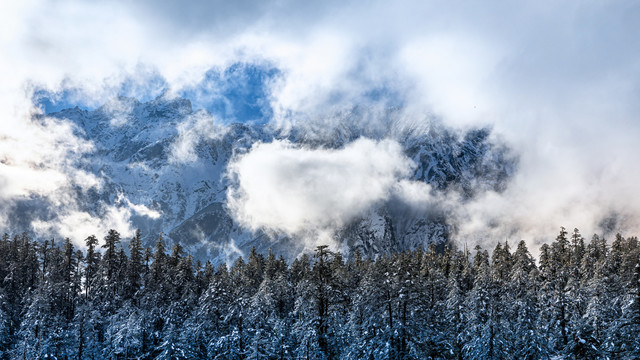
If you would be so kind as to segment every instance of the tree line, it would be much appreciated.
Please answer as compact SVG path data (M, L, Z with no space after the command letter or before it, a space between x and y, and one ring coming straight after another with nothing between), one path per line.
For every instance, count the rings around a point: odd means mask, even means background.
M36 242L24 234L0 239L0 358L5 359L549 359L558 356L574 359L640 359L640 249L637 238L618 235L610 243L595 234L587 244L576 228L570 235L563 227L554 241L541 247L537 263L522 240L513 251L508 243L498 243L491 253L477 246L472 252L452 244L437 252L434 247L365 260L356 252L347 259L323 245L289 263L271 253L259 254L255 249L229 266L197 262L177 244L168 252L161 237L153 249L143 247L139 232L123 246L119 233L111 229L101 243L94 235L86 238L86 251L76 250L70 240Z

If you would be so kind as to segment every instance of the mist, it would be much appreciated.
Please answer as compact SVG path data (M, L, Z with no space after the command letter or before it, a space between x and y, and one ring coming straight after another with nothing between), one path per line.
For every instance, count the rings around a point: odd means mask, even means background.
M324 2L318 5L302 5L289 2L249 2L235 5L224 2L196 1L180 7L169 1L151 2L28 1L0 5L3 29L0 40L0 66L0 197L4 203L0 212L0 223L8 227L11 204L37 197L62 213L60 220L33 219L32 228L41 232L53 229L65 234L73 231L100 232L111 226L130 233L130 218L139 204L121 202L119 206L103 208L104 217L83 212L78 206L76 193L100 187L101 179L80 169L83 155L94 151L92 142L78 135L70 121L48 119L33 96L44 89L55 103L93 109L120 95L148 99L168 89L173 94L185 94L202 83L210 69L225 70L238 62L278 70L264 82L263 94L269 125L284 132L314 130L328 134L340 127L370 128L380 123L380 111L372 111L352 125L334 114L355 109L397 109L414 129L431 118L459 131L491 125L494 140L508 145L520 158L518 169L504 192L486 191L465 202L455 193L437 193L439 205L447 210L458 241L486 243L523 238L533 245L555 235L560 226L581 228L583 234L617 232L632 235L639 233L640 204L633 196L640 192L637 141L640 136L640 44L636 39L640 10L635 2L527 1L516 4L500 1L478 3L421 1L381 2ZM334 229L385 199L402 184L411 165L394 147L392 139L359 140L339 150L298 148L288 143L255 144L249 153L233 161L229 170L241 184L228 196L229 207L241 223L249 229L268 228L288 232ZM224 134L223 121L201 116L179 126L180 139L172 145L172 157L176 163L194 162L194 146L201 133ZM115 109L112 127L126 123L126 109ZM305 181L318 165L327 170L314 182ZM361 192L364 177L375 180L371 192ZM389 161L373 166L370 151ZM258 170L265 181L252 180ZM333 194L339 194L346 202L337 201ZM337 183L349 185L336 191ZM79 245L81 234L73 235Z

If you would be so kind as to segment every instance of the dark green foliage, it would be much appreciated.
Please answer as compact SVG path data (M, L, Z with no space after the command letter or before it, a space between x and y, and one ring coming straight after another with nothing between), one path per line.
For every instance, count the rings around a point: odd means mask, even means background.
M197 263L177 244L168 255L161 237L153 250L142 247L139 231L128 243L127 253L121 244L120 234L111 229L100 248L96 236L86 238L86 251L75 250L70 241L35 243L25 235L0 238L0 359L56 358L61 359L386 359L625 359L640 358L640 249L637 238L617 236L608 246L605 240L595 235L587 246L576 228L570 235L563 227L553 243L541 245L538 265L522 240L513 251L508 243L498 243L491 254L478 246L474 254L448 246L441 250L417 250L376 259L364 259L357 251L348 261L325 246L318 247L313 257L304 254L289 265L270 251L266 256L253 249L245 259L239 257L231 267Z

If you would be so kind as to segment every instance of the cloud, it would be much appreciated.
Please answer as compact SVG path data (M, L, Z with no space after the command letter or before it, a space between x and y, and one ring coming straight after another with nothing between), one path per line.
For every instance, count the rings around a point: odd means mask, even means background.
M102 108L106 114L108 114L111 118L109 121L110 126L116 128L126 125L131 119L133 110L135 105L135 101L133 101L129 98L116 97L107 102Z
M52 219L32 219L31 226L34 232L40 237L49 237L56 235L70 238L78 247L85 247L84 239L91 234L99 236L107 233L111 229L115 229L124 237L131 237L136 232L131 223L131 218L134 213L152 219L157 219L161 216L160 212L153 210L142 204L135 204L122 194L118 194L114 206L103 203L95 211L85 211L80 209L80 205L75 197L68 197L66 201L59 204L55 209L57 216Z
M0 52L12 55L0 57L0 150L0 156L7 158L0 167L0 198L14 200L32 194L55 194L75 183L84 189L99 186L99 180L77 171L76 158L91 145L76 138L64 122L43 124L30 120L34 111L31 101L34 89L43 88L55 93L70 88L82 89L72 96L77 103L101 105L123 89L123 83L150 84L131 87L131 93L141 97L169 86L175 93L201 83L210 69L225 69L238 62L268 63L280 74L264 89L276 124L285 130L356 107L401 106L407 117L422 119L434 115L450 126L462 128L488 124L522 157L519 173L505 194L488 194L460 208L460 219L469 218L474 227L492 230L495 218L518 229L565 225L584 227L584 232L597 231L602 218L616 212L636 219L640 209L631 199L639 191L636 141L640 136L639 109L640 44L635 38L640 11L634 2L532 1L513 3L497 1L474 3L455 1L346 2L328 1L310 5L285 1L246 2L194 1L184 6L171 1L97 2L32 0L0 4L0 18L4 30L0 36ZM174 158L184 162L192 160L197 121L183 129L184 136L173 147ZM322 123L328 128L341 126L335 119ZM112 126L121 125L127 118L114 116ZM628 221L628 231L639 231L639 227Z
M129 219L131 215L130 210L126 208L109 207L102 216L98 217L83 211L70 210L63 209L64 213L55 221L47 221L35 220L32 224L33 230L40 236L45 237L49 237L53 234L57 234L72 239L77 246L84 247L84 239L90 235L95 235L99 236L106 233L111 229L116 229L122 236L127 237L132 236L135 231L131 226Z
M254 230L263 229L294 235L310 231L320 233L330 233L391 198L394 194L403 199L417 190L424 191L419 196L427 199L430 188L424 184L420 186L411 183L406 180L415 164L403 154L400 144L391 140L377 141L361 138L340 149L306 148L284 141L255 144L249 152L236 158L229 166L230 175L237 183L228 192L228 204L236 219L243 225Z
M215 118L207 112L203 111L199 111L189 116L177 126L178 135L172 144L169 162L173 164L188 163L194 163L198 158L196 151L197 145L203 140L219 139L226 133L227 128L217 122Z
M93 151L93 143L74 136L74 128L69 122L44 117L35 119L9 118L6 125L1 127L0 156L0 197L6 202L35 196L48 199L52 203L66 203L66 191L75 188L83 191L100 186L100 180L93 175L78 168L78 164L83 154ZM0 213L0 218L6 223L5 214Z
M428 210L425 208L438 204L432 193L432 188L426 183L417 181L413 181L405 179L401 179L395 184L392 192L394 197L398 200L406 207L413 210Z
M161 212L149 208L143 204L135 204L130 201L127 197L122 194L119 194L116 200L116 204L124 204L124 209L128 209L130 210L126 219L130 219L131 212L135 212L139 215L147 217L151 219L157 219L161 217Z
M85 169L84 157L96 150L93 143L76 135L77 129L73 123L67 120L48 117L31 108L35 112L7 119L10 125L0 127L1 140L0 145L0 197L4 203L0 216L0 222L9 230L25 231L29 228L15 229L10 219L13 214L10 210L11 204L22 204L27 207L36 206L38 211L28 212L34 217L26 221L38 235L47 237L57 235L71 238L77 246L83 246L83 240L90 234L100 234L111 228L116 229L126 236L133 234L130 222L131 214L135 213L155 219L159 217L159 213L144 206L134 204L125 198L120 198L121 205L113 206L98 204L96 212L88 212L83 209L82 203L83 194L102 189L102 180L99 176Z

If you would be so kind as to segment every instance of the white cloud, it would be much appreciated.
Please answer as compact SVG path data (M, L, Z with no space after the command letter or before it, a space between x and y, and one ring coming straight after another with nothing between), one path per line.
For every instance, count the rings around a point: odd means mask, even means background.
M393 194L402 203L409 208L413 210L423 211L430 210L427 208L434 205L437 203L432 194L432 189L430 185L423 182L407 180L407 179L400 180L394 185Z
M8 118L9 125L0 128L0 184L0 198L7 200L18 198L25 198L32 195L48 198L52 201L58 201L63 195L59 191L76 186L83 190L99 186L99 180L94 176L77 168L79 159L83 154L93 151L92 143L76 137L73 133L73 127L68 122L47 118L33 120L20 118L16 119Z
M77 246L84 247L84 239L90 235L100 236L107 233L111 229L115 229L124 237L129 237L133 235L135 231L131 226L129 220L131 213L129 209L124 207L110 207L104 211L103 216L97 217L84 211L70 210L62 210L66 212L61 214L56 221L45 221L37 220L32 223L33 230L40 236L47 237L56 234L70 238Z
M43 170L38 170L27 167L19 167L10 165L0 164L0 178L2 178L2 182L0 187L2 196L6 198L19 197L27 196L32 193L41 194L50 194L59 187L66 184L67 178L62 174L54 170L47 169ZM41 181L46 178L48 181Z
M58 214L55 219L45 221L40 219L33 220L31 225L36 234L43 237L49 237L55 234L70 238L76 246L83 247L86 237L93 234L99 237L112 229L116 230L124 237L130 237L134 235L135 231L131 224L131 218L134 213L154 219L158 219L162 213L149 208L143 204L133 204L125 195L119 194L114 205L101 204L97 214L79 210L74 197L67 197L66 201L56 204Z
M109 121L111 127L117 128L122 126L128 123L131 119L133 110L135 105L135 101L133 101L129 98L123 98L117 97L109 100L102 108L111 118Z
M403 155L401 147L397 142L389 140L377 141L362 138L340 149L312 149L300 147L285 141L255 144L250 152L237 158L229 166L230 175L237 181L236 186L231 188L228 194L228 203L234 215L240 223L252 229L264 229L299 235L310 231L319 234L328 234L389 199L396 194L402 198L419 188L405 180L412 170L413 162ZM429 188L424 186L419 189L428 193L419 196L428 197Z
M189 116L181 123L177 126L178 134L176 140L172 143L169 161L174 164L195 162L198 158L196 151L196 147L202 140L219 139L226 133L227 129L226 127L218 123L212 115L204 111L200 111Z
M131 216L131 210L139 215L147 217L151 219L158 219L162 214L158 211L149 208L143 204L135 204L130 201L124 194L119 194L116 200L116 204L123 204L125 209L130 209L129 215L127 219Z
M146 205L142 204L135 204L129 203L129 207L135 212L140 215L153 219L159 219L162 214L158 211L148 208Z
M463 35L441 33L429 38L414 41L405 45L398 55L399 63L404 65L408 74L414 78L415 92L411 95L420 97L412 99L410 103L421 105L427 104L433 111L444 116L449 124L462 125L485 122L487 115L491 115L492 100L488 95L487 90L490 85L490 78L501 59L501 52L492 48L493 44L484 42L480 39L475 39L467 34Z

